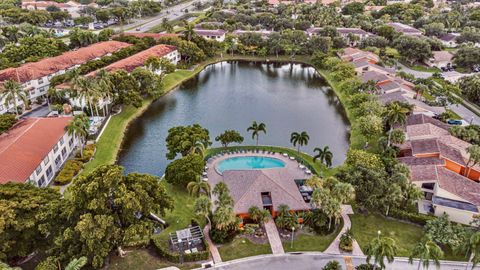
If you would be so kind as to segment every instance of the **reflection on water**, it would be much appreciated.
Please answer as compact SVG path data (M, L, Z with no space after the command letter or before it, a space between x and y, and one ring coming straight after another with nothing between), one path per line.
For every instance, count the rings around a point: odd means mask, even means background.
M232 61L218 63L207 67L194 78L186 82L176 90L154 102L141 117L132 122L127 132L122 150L119 157L119 164L125 167L127 172L134 171L162 175L168 162L165 156L167 151L165 141L168 129L180 125L189 125L197 123L209 129L212 141L219 134L228 128L238 130L245 138L244 144L251 144L255 143L246 129L254 120L266 123L268 134L260 136L260 144L272 145L291 146L289 139L292 132L307 131L310 136L309 145L301 149L313 154L313 148L328 145L335 156L333 162L335 166L343 162L348 146L348 134L349 124L343 109L334 93L312 67L297 64L261 63Z

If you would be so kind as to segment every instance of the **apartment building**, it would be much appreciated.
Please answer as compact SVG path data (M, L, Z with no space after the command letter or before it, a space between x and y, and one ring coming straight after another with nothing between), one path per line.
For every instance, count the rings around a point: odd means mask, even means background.
M0 84L8 80L12 80L20 83L27 94L28 99L33 103L37 98L46 96L50 83L50 79L57 75L63 74L69 70L79 67L80 65L92 60L99 59L104 56L110 55L115 52L132 45L127 43L115 41L107 41L94 44L77 50L66 52L61 55L54 57L46 58L36 62L27 63L15 68L8 68L0 71ZM10 111L14 111L13 100L5 107L5 99L0 99L0 115ZM17 106L23 105L23 101L17 100Z
M68 158L79 144L78 137L70 135L64 130L73 117L58 117L56 118L29 118L21 121L16 124L8 131L0 135L0 184L4 184L8 182L31 183L40 187L45 187L52 181L55 175L62 167Z

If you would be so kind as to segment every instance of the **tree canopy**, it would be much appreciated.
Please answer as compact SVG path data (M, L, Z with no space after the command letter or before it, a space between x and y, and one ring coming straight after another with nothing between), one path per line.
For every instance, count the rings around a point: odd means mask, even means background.
M194 147L197 142L201 142L207 148L211 143L209 133L209 131L198 124L195 124L190 126L180 126L174 127L168 130L168 134L166 140L168 152L166 155L168 159L174 159L178 153L184 156L190 153L192 148Z

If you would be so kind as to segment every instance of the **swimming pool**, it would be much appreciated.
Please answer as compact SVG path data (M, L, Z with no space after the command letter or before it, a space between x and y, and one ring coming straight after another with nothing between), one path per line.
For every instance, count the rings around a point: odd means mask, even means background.
M276 168L280 168L285 167L285 163L277 158L266 157L256 156L243 156L239 157L233 157L220 161L217 165L217 170L220 174L227 170L252 170L259 169Z

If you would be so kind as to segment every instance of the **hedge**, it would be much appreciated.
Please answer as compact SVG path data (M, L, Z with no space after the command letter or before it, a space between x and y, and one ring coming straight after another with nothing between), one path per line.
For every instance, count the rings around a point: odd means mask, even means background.
M395 218L402 220L404 220L420 225L424 226L427 222L427 221L437 218L434 216L417 213L413 213L400 210L393 209L389 212L389 216Z
M84 164L80 161L76 160L67 160L63 168L57 176L54 181L56 184L60 185L64 185L70 183L72 180L79 172L82 168Z
M86 145L83 150L83 156L79 155L82 153L77 153L76 160L77 160L83 163L86 163L91 160L95 153L95 144L88 144L90 145Z
M165 240L157 237L156 238L152 238L152 243L155 247L158 254L160 256L171 262L176 263L180 263L180 255L179 253L171 252L168 247L164 245L163 241L165 241ZM200 251L196 253L184 254L183 257L183 261L186 262L191 262L207 260L209 257L209 251L208 244L204 239L203 242L205 246L205 251Z

